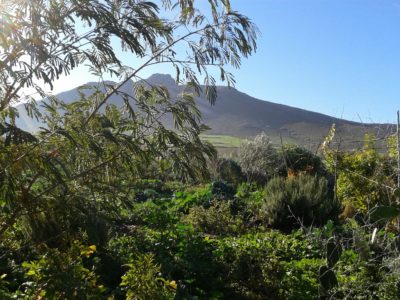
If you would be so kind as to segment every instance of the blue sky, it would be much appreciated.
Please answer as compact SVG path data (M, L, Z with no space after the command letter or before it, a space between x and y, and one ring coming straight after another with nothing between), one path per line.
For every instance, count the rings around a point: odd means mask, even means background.
M371 122L394 122L396 114L396 110L400 108L400 0L231 0L232 8L250 17L257 25L262 33L258 41L258 50L256 54L243 62L241 69L234 71L238 89L257 98L319 112L356 121ZM87 80L87 73L77 70L72 78L57 84L55 92L68 89ZM154 71L168 73L169 69L157 68L141 73L145 78Z
M400 1L392 0L237 0L233 2L238 9L252 18L262 33L259 43L259 51L255 56L244 62L242 69L237 72L238 88L252 95L262 99L303 108L353 120L368 122L373 121L378 122L393 121L400 106Z

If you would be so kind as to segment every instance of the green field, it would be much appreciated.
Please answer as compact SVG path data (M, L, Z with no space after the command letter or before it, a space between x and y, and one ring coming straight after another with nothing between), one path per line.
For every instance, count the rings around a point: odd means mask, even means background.
M242 138L226 135L221 135L205 134L200 136L202 139L211 143L218 149L229 148L238 148L242 142L243 140Z
M209 134L202 134L201 137L202 139L207 141L213 144L216 148L221 149L229 148L230 149L235 148L239 148L242 142L249 138L251 140L255 138L253 137L239 137L227 135ZM281 141L279 136L270 136L271 143L277 147L281 145ZM296 144L294 140L289 138L285 137L283 141L285 145L286 144Z

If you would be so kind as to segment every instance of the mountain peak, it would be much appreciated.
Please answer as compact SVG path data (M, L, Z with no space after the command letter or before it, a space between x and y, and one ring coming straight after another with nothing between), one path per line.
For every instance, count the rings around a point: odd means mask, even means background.
M176 82L170 74L163 74L158 73L151 75L146 81L151 84L156 85L162 85L168 87L172 87L176 85Z

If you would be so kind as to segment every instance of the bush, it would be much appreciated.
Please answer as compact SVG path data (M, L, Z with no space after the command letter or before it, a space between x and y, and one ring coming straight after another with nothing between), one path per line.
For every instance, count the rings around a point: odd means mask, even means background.
M211 185L207 185L201 186L191 188L184 191L178 191L174 193L172 201L176 209L181 212L187 213L190 207L195 206L203 205L205 206L209 206L214 198L211 189Z
M264 233L248 234L237 237L229 237L211 240L215 247L214 255L221 262L222 268L221 272L225 274L224 282L225 286L225 299L312 299L318 295L318 269L323 260L321 254L320 246L310 242L306 235L300 232L296 232L286 235L274 230Z
M56 249L50 249L44 254L40 256L35 260L23 262L21 266L25 271L25 281L18 292L19 299L78 299L82 297L90 299L100 299L105 289L102 285L98 283L98 276L90 263L91 256L96 252L96 245L85 246L75 241L67 252L62 252Z
M195 230L205 233L215 235L235 235L241 232L243 228L242 220L238 217L231 214L230 200L221 202L213 203L209 208L199 207L193 207L188 214L185 219L186 222L192 225Z
M320 284L318 278L318 274L320 266L324 263L324 259L308 258L304 258L299 260L295 260L283 263L285 272L282 281L281 298L284 299L301 300L316 299L318 294Z
M217 161L217 177L222 180L229 183L234 184L235 186L239 184L245 180L243 179L245 179L243 174L242 169L238 163L234 160L232 159L228 159L222 158Z
M396 174L394 167L394 162L388 157L377 152L377 150L371 147L366 147L360 151L342 154L339 158L339 167L337 185L337 193L338 197L344 205L351 207L360 212L365 213L371 208L376 205L387 205L396 201L386 186L395 186L395 181L392 174Z
M259 219L260 214L260 210L263 204L264 194L263 189L259 189L256 184L243 183L238 186L236 195L234 199L231 204L231 210L233 214L239 214L243 219L246 227L256 227L262 223Z
M256 136L254 140L251 141L247 140L241 144L238 155L240 165L247 178L248 181L256 182L260 184L265 184L269 179L277 174L282 163L280 158L276 150L272 145L268 136L264 133Z
M265 223L271 226L285 230L289 230L300 225L308 226L313 225L324 225L328 219L336 218L339 208L338 203L333 200L332 193L328 188L328 183L326 179L316 176L303 175L293 178L273 178L265 188L265 197L266 201L262 212Z
M278 152L284 162L280 169L280 174L285 176L291 172L294 174L307 174L316 175L327 176L327 172L321 158L310 151L306 149L299 146L286 146Z
M130 268L122 277L122 281L120 285L126 293L126 299L130 300L143 299L173 299L177 285L175 281L168 281L160 277L160 267L155 263L153 255L149 254L139 255L139 256L126 266Z
M228 199L232 199L235 193L235 188L230 184L228 184L222 181L214 181L211 185L211 194L219 199L225 200Z
M135 181L132 185L134 189L134 200L137 202L144 202L148 200L153 200L160 197L165 196L171 196L172 192L169 187L159 180L149 179L140 179Z
M159 199L157 200L148 200L147 202L135 204L129 212L128 219L125 221L132 225L136 225L147 226L151 228L162 228L164 229L176 223L178 218L174 213L169 210L169 201L164 199Z

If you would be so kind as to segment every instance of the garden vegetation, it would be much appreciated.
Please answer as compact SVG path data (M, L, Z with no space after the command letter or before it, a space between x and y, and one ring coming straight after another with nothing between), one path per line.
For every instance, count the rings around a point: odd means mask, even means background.
M399 191L396 187L396 165L391 147L387 153L378 151L367 136L365 148L351 152L339 151L333 146L334 126L317 154L296 146L273 147L265 133L243 143L236 157L219 157L213 146L199 137L208 128L202 123L195 97L204 92L211 104L216 101L215 74L229 85L235 84L228 67L239 68L241 59L256 51L257 28L248 18L235 11L228 0L195 1L191 0L136 1L128 0L80 1L4 0L0 5L0 299L400 299L399 230ZM80 98L66 104L45 92L56 80L84 64L99 78L99 84L80 87ZM187 85L179 97L172 99L166 87L144 84L140 76L141 70L155 64L169 64L178 82ZM44 124L39 132L26 132L16 126L18 111L14 106L22 101L31 117ZM115 48L115 42L139 62L137 66L125 65ZM136 80L132 94L122 93L120 87L131 79ZM27 87L44 98L40 104L26 94ZM120 83L115 85L102 79L105 72L114 75ZM115 94L121 98L121 106L109 101ZM168 114L175 121L168 127L163 121Z

